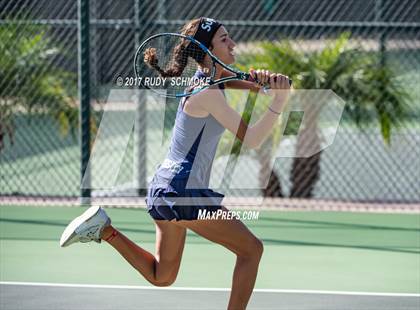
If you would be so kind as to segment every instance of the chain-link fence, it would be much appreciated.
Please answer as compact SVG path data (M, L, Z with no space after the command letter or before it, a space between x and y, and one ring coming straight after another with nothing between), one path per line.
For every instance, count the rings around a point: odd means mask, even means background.
M266 189L251 192L276 197L309 198L344 201L420 202L420 128L418 121L420 114L420 2L413 0L393 1L389 0L317 1L296 0L224 1L156 0L152 1L128 0L90 0L89 30L90 103L91 112L88 127L93 142L111 90L116 88L116 79L133 77L133 58L138 45L150 35L161 32L177 32L189 20L203 15L221 20L237 44L238 65L245 67L255 66L255 55L279 55L271 64L293 78L296 88L316 89L330 88L347 102L334 144L325 150L307 158L277 158L257 151L250 153L248 162L237 177L248 181L247 188L259 188L258 177L268 161L274 167ZM80 193L81 142L79 137L80 87L78 83L78 58L79 4L88 1L0 0L0 196L77 197ZM129 141L114 190L93 191L92 195L113 195L117 193L144 194L144 186L153 173L152 161L165 156L167 149L162 147L162 128L153 125L162 114L151 104L147 103L147 108L130 110L122 104L109 113L136 113L141 126ZM233 136L227 132L222 140L212 173L217 178L225 173L225 166L219 164L232 158L233 149L226 149ZM166 138L173 123L177 103L167 102L164 123ZM299 146L300 136L291 134L279 144ZM118 146L118 141L111 139L107 142L110 157ZM249 195L249 190L235 189L230 192L237 196ZM301 63L297 66L288 58L291 52ZM336 62L327 65L336 46ZM340 66L347 66L347 75L340 71ZM143 139L158 141L153 145L145 143ZM271 42L264 49L260 42Z

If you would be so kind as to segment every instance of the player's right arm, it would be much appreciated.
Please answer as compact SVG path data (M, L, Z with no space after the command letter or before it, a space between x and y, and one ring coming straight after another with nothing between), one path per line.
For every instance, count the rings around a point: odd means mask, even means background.
M190 104L197 104L203 109L210 113L219 123L235 135L247 146L251 148L258 148L268 136L277 120L278 114L271 111L281 112L287 100L290 87L289 80L286 76L279 74L271 74L266 71L257 71L258 79L261 83L265 83L269 82L273 98L270 107L272 111L269 108L260 119L253 126L248 126L242 119L238 112L237 112L228 105L221 91L214 87L205 90L189 98Z

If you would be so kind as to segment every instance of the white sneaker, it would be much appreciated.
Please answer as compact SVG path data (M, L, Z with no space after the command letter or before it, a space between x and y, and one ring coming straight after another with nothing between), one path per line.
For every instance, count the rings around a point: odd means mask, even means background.
M93 241L100 243L101 241L100 237L102 232L105 227L111 225L111 220L106 213L101 207L97 206L92 206L83 213L83 214L76 218L67 226L62 234L60 241L60 246L65 247L77 242L81 242L84 243L88 242Z

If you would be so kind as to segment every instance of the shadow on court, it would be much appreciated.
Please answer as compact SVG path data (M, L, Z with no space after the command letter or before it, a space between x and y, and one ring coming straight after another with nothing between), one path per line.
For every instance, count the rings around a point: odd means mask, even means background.
M4 284L0 286L0 308L11 310L37 310L41 309L50 310L68 310L73 309L82 310L99 309L103 310L112 309L127 310L136 309L154 309L158 310L175 309L195 310L226 309L229 292L223 291L176 289L106 288L25 285ZM382 310L386 309L393 310L418 310L420 306L420 296L388 296L346 295L321 293L293 293L271 292L255 292L247 309L264 310L272 309L303 310L311 309L336 310L356 309L361 310Z
M420 233L419 229L413 228L372 225L366 225L351 223L344 223L329 221L314 221L276 218L260 217L261 222L273 222L277 223L275 228L279 229L283 223L289 223L300 224L296 228L300 230L311 229L309 230L322 229L338 231L342 229L349 230L371 230L381 232L397 232ZM411 254L420 254L420 249L405 249L397 245L391 246L381 246L377 244L373 245L349 244L344 244L332 242L334 239L329 242L317 242L314 240L309 241L277 239L265 237L261 237L263 242L269 244L283 245L327 247L340 248L362 249L369 250L404 253ZM22 219L0 218L0 222L15 224L27 224L51 227L60 227L64 228L68 223L68 221L58 220L36 220ZM135 233L155 236L155 229L148 223L147 227L151 229L145 229L122 227L119 228L125 233ZM56 237L43 237L32 235L25 237L19 236L18 238L4 237L1 239L8 240L47 240L56 241ZM203 243L204 240L199 239L194 241L196 243ZM198 236L194 234L189 238L197 239ZM306 224L306 226L301 225Z

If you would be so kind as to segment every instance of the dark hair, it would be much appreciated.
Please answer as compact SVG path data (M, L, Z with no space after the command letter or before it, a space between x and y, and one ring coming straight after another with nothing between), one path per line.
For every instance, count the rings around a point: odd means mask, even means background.
M145 50L144 55L144 62L149 66L157 70L162 77L177 77L181 75L188 62L188 57L191 57L198 63L202 65L205 57L205 52L200 48L194 44L190 44L190 40L181 39L181 42L174 48L172 57L172 61L170 61L171 66L163 70L158 64L157 52L155 48L149 48ZM181 30L181 34L188 36L194 36L199 26L201 19L199 18L191 21L184 25Z

